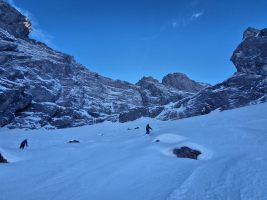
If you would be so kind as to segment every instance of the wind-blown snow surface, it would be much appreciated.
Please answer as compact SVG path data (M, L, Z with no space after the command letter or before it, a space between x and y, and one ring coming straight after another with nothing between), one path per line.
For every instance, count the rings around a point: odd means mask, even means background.
M267 103L224 112L214 112L208 115L181 120L165 122L148 119L141 119L133 122L122 124L108 122L91 126L50 131L44 130L29 131L0 129L0 152L12 163L0 165L0 200L18 200L22 199L33 200L64 200L68 199L79 200L171 200L175 199L206 200L223 200L227 199L236 200L260 200L267 199L267 158L266 154L267 150ZM172 148L185 145L199 150L203 153L198 160L176 158L171 152ZM152 136L144 136L144 128L148 121L153 128ZM29 144L29 148L25 150L18 150L19 143L27 137ZM80 144L67 144L70 139L80 140ZM134 129L137 125L141 129ZM160 139L159 143L153 141Z

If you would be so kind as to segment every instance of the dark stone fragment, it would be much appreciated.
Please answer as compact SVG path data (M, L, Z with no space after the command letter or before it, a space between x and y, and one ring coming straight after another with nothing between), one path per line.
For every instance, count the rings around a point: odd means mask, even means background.
M0 154L0 163L8 163L8 161L3 157L1 153Z
M67 143L81 143L77 140L71 140Z
M173 149L173 152L177 157L184 158L196 159L196 161L198 157L201 153L200 151L192 149L188 147L187 147L183 146L185 147L177 148Z

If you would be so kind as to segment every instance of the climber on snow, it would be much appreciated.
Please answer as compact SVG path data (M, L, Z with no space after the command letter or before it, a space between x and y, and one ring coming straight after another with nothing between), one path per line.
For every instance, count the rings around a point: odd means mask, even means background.
M20 149L24 149L26 145L27 148L28 147L28 143L27 139L26 139L22 141L20 145Z
M150 130L152 130L152 129L149 124L147 124L146 129L146 134L150 134Z

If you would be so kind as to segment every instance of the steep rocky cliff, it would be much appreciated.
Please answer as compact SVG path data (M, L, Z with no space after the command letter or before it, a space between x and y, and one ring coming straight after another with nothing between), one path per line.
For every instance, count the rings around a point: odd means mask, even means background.
M29 20L18 11L14 8L10 6L3 1L1 0L0 3L0 27L4 28L5 30L16 37L21 38L27 38L31 30L31 24Z
M184 91L161 84L157 80L141 79L137 85L122 81L107 78L90 71L85 67L75 61L73 57L56 51L37 41L33 40L28 37L31 28L29 20L15 9L3 1L0 1L0 103L0 127L6 126L9 128L61 128L77 126L102 122L106 120L114 121L118 121L120 114L131 109L139 109L147 106L149 116L156 117L164 107L157 107L180 100L185 97L192 96L194 92L184 90ZM146 116L147 114L142 113L137 117ZM125 122L134 118L126 117Z

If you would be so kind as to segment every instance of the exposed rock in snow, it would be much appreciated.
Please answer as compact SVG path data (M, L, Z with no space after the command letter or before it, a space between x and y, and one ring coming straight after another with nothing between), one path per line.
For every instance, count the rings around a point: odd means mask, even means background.
M1 153L0 154L0 163L8 163L8 161L3 157Z
M191 149L192 148L186 147L180 147L182 148L177 148L173 149L173 152L177 157L184 158L197 159L198 157L201 153L200 151Z
M31 28L31 24L28 19L24 16L18 11L14 8L5 3L3 0L0 0L0 27L4 29L16 37L21 38L25 38L29 35Z
M71 140L67 143L81 143L77 140Z

